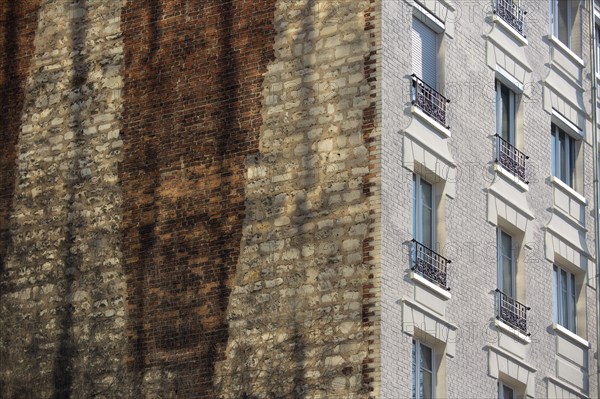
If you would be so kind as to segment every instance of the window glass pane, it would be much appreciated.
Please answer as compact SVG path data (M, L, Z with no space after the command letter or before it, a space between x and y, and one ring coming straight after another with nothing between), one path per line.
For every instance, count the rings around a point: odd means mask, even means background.
M417 232L418 215L417 194L418 190L417 181L417 176L413 174L413 228L413 238L418 239Z
M417 380L418 376L417 357L417 345L415 341L413 339L412 354L412 398L414 399L418 399L417 396Z
M420 349L421 347L421 365L422 369L430 371L433 371L432 352L431 348L421 344Z
M569 303L569 318L568 329L572 331L572 332L576 332L576 301L575 280L574 275L569 273L569 296L570 294Z
M421 181L421 200L422 208L421 212L422 216L422 219L420 227L422 233L420 239L423 244L429 248L433 249L433 233L432 229L433 215L432 204L433 200L432 195L433 193L432 186L428 183L422 180Z
M568 13L569 5L567 0L557 0L557 9L555 15L557 25L556 27L557 31L556 33L560 41L564 43L565 45L570 46L569 39L569 32Z
M513 399L513 390L505 385L503 385L503 398L506 399Z
M503 85L501 85L501 111L502 115L501 124L501 135L503 139L512 144L510 138L510 129L511 117L509 109L510 98L509 89Z
M560 162L559 169L559 173L558 177L564 182L567 183L567 164L566 159L567 161L566 140L565 133L559 130L559 152L560 150L559 158Z
M560 277L560 284L561 306L561 311L560 322L563 326L567 327L568 315L568 306L566 306L568 302L567 287L567 278L565 270L561 270Z
M575 166L576 154L575 141L572 137L568 137L569 157L569 163L568 167L569 171L568 176L569 180L568 183L570 187L574 188L575 186Z
M501 268L500 273L499 289L508 296L513 297L513 271L512 248L512 240L511 236L501 231L500 234L500 262L499 267Z
M431 372L425 371L423 371L422 376L423 374L422 382L423 380L422 394L422 398L425 399L429 399L433 398L433 389L432 385L433 383L432 376Z
M502 284L501 291L505 294L514 299L513 293L512 286L512 261L509 259L503 257Z
M596 50L597 48L596 55L596 74L600 73L600 26L596 25L595 24L596 38Z
M511 236L503 232L501 232L501 239L502 255L508 259L512 259L512 240Z
M558 270L556 266L554 266L553 290L554 306L554 321L558 323L559 323L559 301L560 299L558 293L559 277Z
M557 155L556 140L557 142L556 136L555 127L553 124L551 127L551 148L552 170L552 174L553 176L557 176Z

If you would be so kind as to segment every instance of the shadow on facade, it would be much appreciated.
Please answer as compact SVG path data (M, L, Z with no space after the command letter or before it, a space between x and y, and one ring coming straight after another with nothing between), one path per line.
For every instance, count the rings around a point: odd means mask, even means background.
M73 318L74 306L72 302L73 288L78 271L82 261L79 250L75 248L78 232L80 230L82 221L76 206L77 192L86 180L80 169L85 162L85 140L83 136L83 115L81 106L71 106L72 114L71 118L74 135L74 157L71 163L72 167L66 183L68 200L67 205L67 216L65 234L65 246L64 279L65 287L64 296L66 300L59 318L60 331L58 346L58 351L53 370L54 392L54 398L70 398L72 394L74 359L78 351L73 335ZM85 46L88 28L87 13L87 0L78 0L75 6L83 11L80 17L71 19L72 43L72 60L74 72L72 83L72 105L84 100L84 93L88 79L88 66L85 57Z
M123 259L127 276L129 313L128 332L132 349L131 365L137 376L137 394L175 395L180 398L214 396L213 380L215 364L223 355L228 336L226 310L237 260L244 216L245 160L247 155L257 150L260 108L261 75L268 61L263 47L269 47L271 32L259 26L241 27L236 22L250 17L257 7L264 14L264 6L245 2L212 0L203 2L148 0L144 2L129 2L123 11L126 74L123 122L124 159L118 172L123 188ZM243 72L241 68L255 72L242 86ZM242 66L251 51L253 64ZM270 14L262 23L271 23L273 12L269 9Z

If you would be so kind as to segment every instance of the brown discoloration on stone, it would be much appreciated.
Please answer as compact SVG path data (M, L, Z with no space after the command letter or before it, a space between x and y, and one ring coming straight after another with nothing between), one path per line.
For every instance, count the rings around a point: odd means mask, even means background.
M154 0L128 3L123 19L126 61L124 132L124 161L119 174L127 200L123 209L124 257L128 275L129 309L128 331L132 348L130 363L137 374L141 394L187 398L213 396L214 362L223 357L223 349L228 337L225 312L238 257L242 225L245 215L245 159L258 150L262 80L267 64L272 58L274 0L250 1L177 1Z

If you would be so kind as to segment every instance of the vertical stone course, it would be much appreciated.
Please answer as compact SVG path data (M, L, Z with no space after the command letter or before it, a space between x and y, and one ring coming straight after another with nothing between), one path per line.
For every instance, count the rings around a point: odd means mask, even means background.
M367 79L370 73L364 62L370 57L371 40L364 18L370 4L366 1L337 1L278 1L275 16L275 60L269 64L264 80L260 153L247 158L246 209L240 259L228 308L229 338L225 360L219 363L217 383L221 397L312 397L335 398L368 397L370 379L363 379L363 361L367 358L369 326L362 322L369 267L365 262L365 239L373 221L370 209L368 177L370 170L368 139L374 123L370 95L373 89Z
M123 361L126 353L125 318L125 282L121 267L120 240L120 217L121 192L116 180L122 144L120 133L122 45L119 26L121 1L113 1L109 7L102 1L92 0L68 1L43 1L37 13L37 27L22 108L17 150L16 177L10 220L10 243L1 282L0 327L0 395L4 397L113 397L126 396L129 384Z

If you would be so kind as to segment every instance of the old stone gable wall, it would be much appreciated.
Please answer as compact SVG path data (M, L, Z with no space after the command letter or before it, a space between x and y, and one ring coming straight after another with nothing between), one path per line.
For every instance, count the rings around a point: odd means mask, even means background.
M378 153L375 0L205 0L46 0L3 2L0 6L1 47L0 184L0 398L53 397L209 398L214 397L364 397L378 395Z

